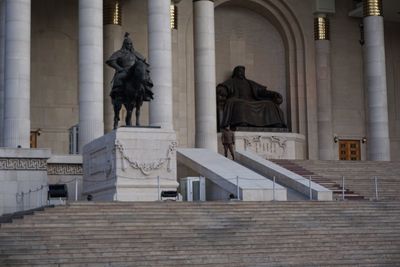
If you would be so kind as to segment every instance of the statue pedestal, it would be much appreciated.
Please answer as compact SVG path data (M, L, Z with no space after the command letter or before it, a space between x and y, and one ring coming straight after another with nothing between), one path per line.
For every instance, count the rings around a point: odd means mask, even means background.
M235 149L240 150L247 150L251 151L265 159L306 159L306 147L305 136L300 134L283 132L257 132L235 131ZM223 146L221 142L220 133L219 135L219 153L223 154Z
M83 184L83 195L92 195L94 201L154 201L159 199L161 191L170 190L175 190L178 186L176 178L176 134L172 131L162 129L141 127L139 128L131 127L133 128L119 128L99 138L84 146L83 151L83 167L84 171Z

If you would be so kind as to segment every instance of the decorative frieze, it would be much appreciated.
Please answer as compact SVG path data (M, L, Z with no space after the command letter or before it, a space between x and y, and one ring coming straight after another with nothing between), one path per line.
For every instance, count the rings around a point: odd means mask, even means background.
M130 167L134 169L138 169L139 170L146 176L150 175L151 172L162 168L166 163L167 165L167 171L171 173L171 165L170 167L171 155L176 151L177 143L178 142L171 142L166 152L166 157L164 158L160 158L150 162L142 162L133 160L129 157L125 151L125 149L121 142L117 139L116 141L115 139L115 148L119 151L121 155L122 165L122 169L125 170L124 164L124 160L128 162Z
M46 171L47 165L47 159L41 159L21 158L4 158L0 159L0 170L20 170L39 171Z
M48 164L47 169L48 176L49 175L83 175L83 169L82 164L68 164L58 163L56 164Z
M266 156L268 158L284 158L286 151L287 144L287 139L283 137L271 136L251 136L243 138L244 144L244 150L251 150L258 154Z

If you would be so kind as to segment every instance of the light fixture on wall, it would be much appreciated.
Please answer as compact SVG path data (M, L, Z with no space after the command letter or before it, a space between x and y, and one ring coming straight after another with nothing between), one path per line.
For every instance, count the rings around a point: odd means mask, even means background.
M339 140L338 136L335 135L333 139L334 143L337 143Z
M170 28L173 29L177 29L178 23L178 9L176 5L172 3L171 2L170 9Z
M367 138L364 136L361 140L361 141L363 144L367 142Z
M122 12L120 2L120 0L107 0L103 2L103 21L104 25L120 25L121 27L122 21L122 15L121 17Z
M328 17L325 15L318 15L318 16L314 18L314 39L317 40L330 40L329 21Z

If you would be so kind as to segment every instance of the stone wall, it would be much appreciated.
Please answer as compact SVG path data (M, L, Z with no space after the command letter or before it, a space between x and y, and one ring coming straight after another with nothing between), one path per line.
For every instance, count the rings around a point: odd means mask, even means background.
M38 139L38 147L47 148L51 148L54 153L68 153L68 147L69 143L68 134L68 129L72 126L78 123L78 45L78 39L77 0L34 0L32 3L32 21L31 68L31 129L34 130L41 128L42 132Z

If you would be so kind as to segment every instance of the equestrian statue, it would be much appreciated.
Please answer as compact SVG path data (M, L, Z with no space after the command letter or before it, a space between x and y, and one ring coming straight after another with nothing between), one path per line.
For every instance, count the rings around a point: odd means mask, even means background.
M114 110L114 123L113 128L118 129L119 115L123 104L127 112L125 120L126 126L132 126L131 120L133 109L135 109L136 121L136 126L140 126L140 109L144 101L151 101L153 98L153 93L151 90L153 83L150 77L150 67L143 56L134 49L132 41L129 37L129 33L125 33L123 44L121 49L113 53L110 58L105 63L116 70L112 81L112 87L110 95Z

